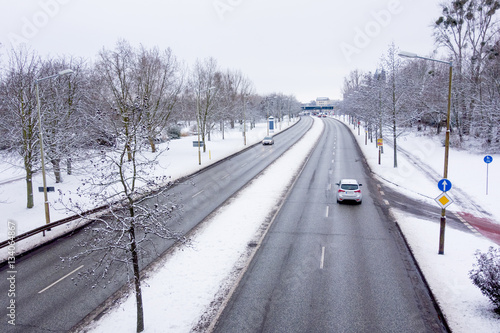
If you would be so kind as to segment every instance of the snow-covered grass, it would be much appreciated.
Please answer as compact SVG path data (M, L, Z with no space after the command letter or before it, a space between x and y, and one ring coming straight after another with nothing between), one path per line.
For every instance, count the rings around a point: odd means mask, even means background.
M243 267L249 256L248 243L259 241L271 213L275 210L305 155L313 146L321 130L322 121L316 118L312 130L295 146L248 187L223 207L192 236L194 247L176 250L161 262L144 282L144 298L146 332L191 332L199 323L204 324L203 317L212 315L216 309L210 304L228 290L237 276L238 269ZM446 229L445 255L438 255L439 222L417 218L393 209L392 213L398 222L453 332L500 332L500 318L492 312L493 307L468 278L467 272L473 267L475 249L485 250L494 243L484 237L448 228ZM450 192L451 196L466 194L499 221L500 207L497 203L500 196L500 188L493 186L500 183L500 156L493 155L493 162L489 167L489 194L485 195L486 175L486 166L483 160L484 154L473 154L452 149L450 153L449 175L454 187ZM393 168L392 149L386 143L381 165L378 164L378 153L374 143L365 146L364 131L352 130L374 173L380 180L412 197L432 203L441 211L433 199L440 193L436 184L402 155L398 156L398 169ZM399 139L398 145L418 158L427 171L442 175L444 151L439 138L413 134ZM18 221L19 227L43 224L43 208L40 204L41 194L35 211L26 212L24 198L23 181L9 188L0 187L0 202L8 198L11 203L0 206L6 217ZM135 332L135 308L133 294L87 329L97 332L117 331ZM174 178L196 171L198 166L197 151L192 145L193 137L172 142L166 158L167 168ZM230 151L243 149L241 133L237 132L232 134L226 133L226 140L215 140L209 145L213 148L212 159L225 157ZM453 204L447 208L448 213L466 211L479 214L471 204L464 207ZM257 134L252 142L257 142L266 134L263 126L254 130ZM205 153L202 167L210 163ZM6 178L13 176L6 171Z

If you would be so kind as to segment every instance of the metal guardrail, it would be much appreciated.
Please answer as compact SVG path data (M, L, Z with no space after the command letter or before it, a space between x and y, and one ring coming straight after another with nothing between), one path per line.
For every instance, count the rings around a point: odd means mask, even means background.
M50 223L37 228L16 236L12 239L10 239L0 242L0 249L7 247L12 241L17 242L25 239L35 235L42 232L49 230L54 227L62 225L78 219L85 216L93 214L106 209L110 206L104 205L85 212L79 215L72 216L56 221Z

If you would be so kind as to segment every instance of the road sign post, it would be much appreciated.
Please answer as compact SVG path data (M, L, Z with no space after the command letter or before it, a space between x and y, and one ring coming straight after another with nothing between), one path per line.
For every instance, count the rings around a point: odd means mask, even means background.
M446 207L450 205L453 201L450 199L446 193L448 191L452 188L452 183L448 179L444 178L438 182L437 186L442 192L442 194L438 196L435 200L441 207L440 230L439 243L439 247L438 254L444 254L445 227L446 223Z
M378 151L378 163L380 166L381 162L381 155L383 147L383 140L382 138L378 138L377 141L377 147L379 148Z
M486 195L488 195L488 181L489 165L492 161L493 160L492 156L488 155L484 157L484 162L485 162L487 167L486 176Z

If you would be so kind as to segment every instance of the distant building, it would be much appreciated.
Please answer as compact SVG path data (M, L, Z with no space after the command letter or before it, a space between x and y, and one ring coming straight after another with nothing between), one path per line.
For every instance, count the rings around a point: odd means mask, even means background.
M339 101L335 100L331 100L327 97L318 97L314 100L308 103L302 104L302 109L305 110L334 110L339 103Z
M330 100L328 97L317 97L316 100L316 105L319 106L329 106L331 101Z

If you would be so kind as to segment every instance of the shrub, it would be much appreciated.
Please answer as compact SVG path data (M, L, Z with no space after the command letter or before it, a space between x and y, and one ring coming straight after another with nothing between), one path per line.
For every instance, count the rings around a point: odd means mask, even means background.
M469 272L469 276L475 285L481 290L482 294L488 297L496 307L495 312L500 314L500 248L495 249L494 247L490 247L487 253L482 253L478 250L475 254L477 261L477 263L473 265L473 269Z
M179 127L175 126L172 126L168 128L167 133L169 138L172 139L179 139L181 135L181 130Z

